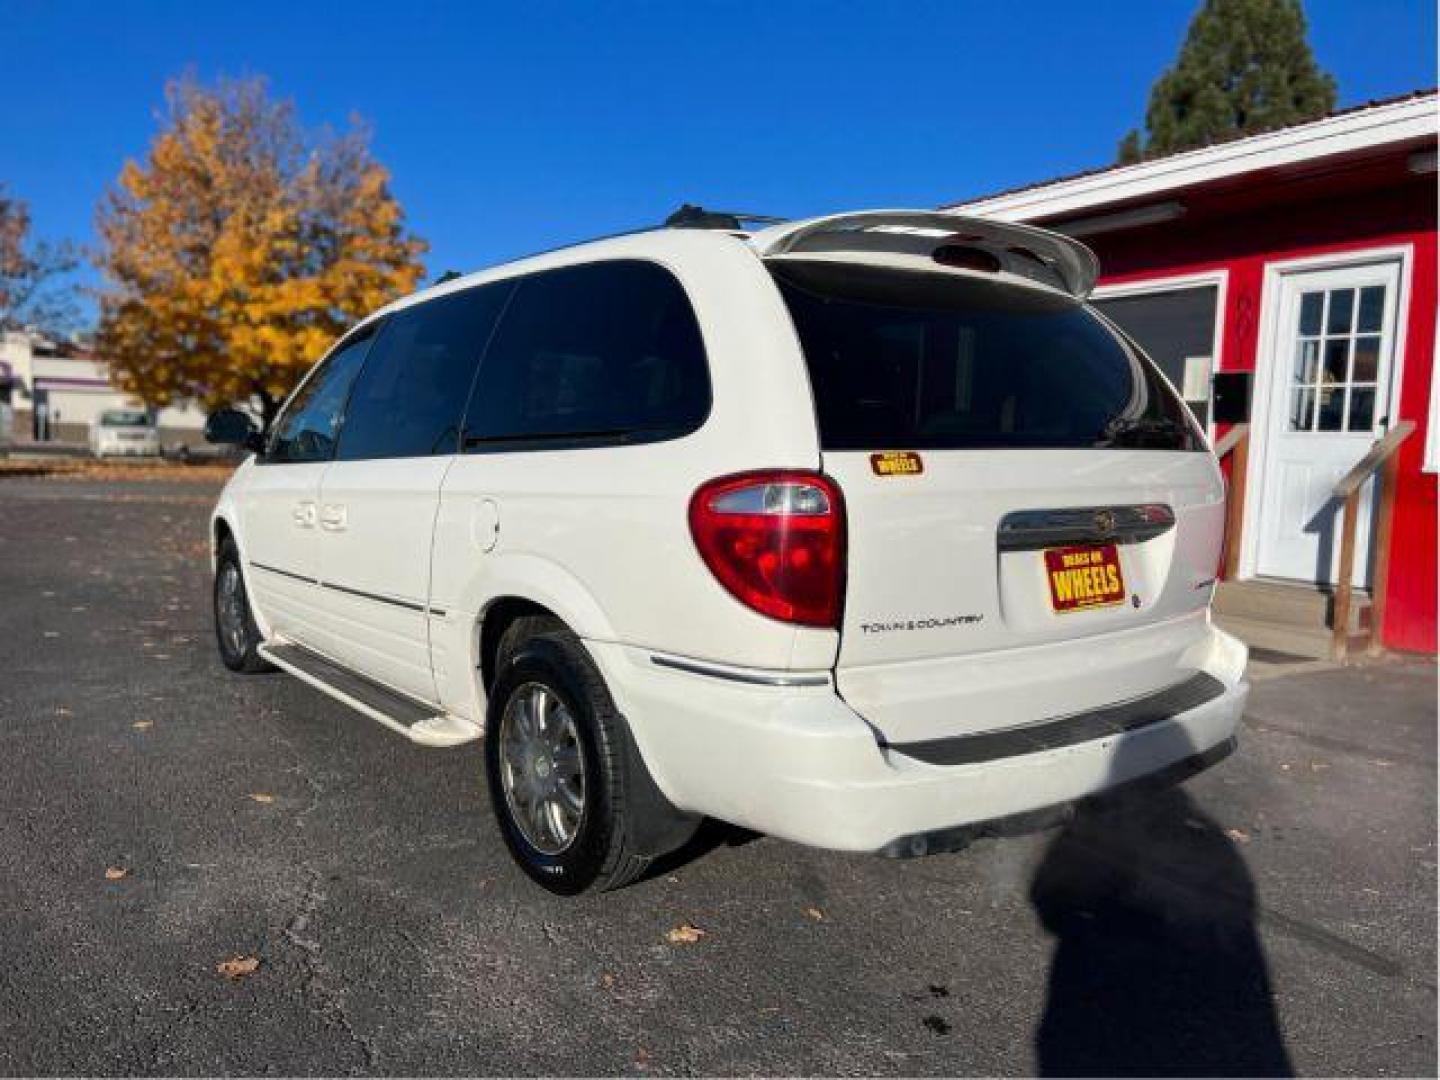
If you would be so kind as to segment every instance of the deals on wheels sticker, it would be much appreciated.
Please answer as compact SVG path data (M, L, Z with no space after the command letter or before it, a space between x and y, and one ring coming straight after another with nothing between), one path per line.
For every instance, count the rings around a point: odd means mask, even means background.
M1070 547L1045 550L1044 557L1052 607L1058 613L1115 605L1124 602L1126 593L1116 544L1096 546Z
M912 451L871 453L870 461L873 472L879 476L896 476L917 475L924 472L923 460L918 453Z

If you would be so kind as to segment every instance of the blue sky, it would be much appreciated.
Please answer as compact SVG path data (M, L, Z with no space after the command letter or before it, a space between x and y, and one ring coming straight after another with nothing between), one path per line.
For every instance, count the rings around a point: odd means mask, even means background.
M352 112L366 117L414 229L432 243L429 270L470 269L596 234L657 222L682 201L789 216L876 206L933 205L1108 162L1122 133L1140 120L1151 80L1173 59L1197 0L947 2L575 3L334 3L68 2L64 0L0 0L4 87L0 92L0 181L30 203L39 236L91 242L94 205L127 156L141 157L153 133L166 79L190 67L200 75L264 74L278 95L294 98L305 123L342 125ZM1338 77L1341 106L1434 85L1436 21L1434 0L1307 0L1317 58Z

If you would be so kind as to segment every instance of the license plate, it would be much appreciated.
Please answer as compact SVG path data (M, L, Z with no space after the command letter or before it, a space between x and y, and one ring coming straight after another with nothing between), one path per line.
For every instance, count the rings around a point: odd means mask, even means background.
M1057 613L1062 613L1116 605L1124 602L1126 593L1117 547L1112 545L1069 547L1045 550L1044 557L1052 607Z

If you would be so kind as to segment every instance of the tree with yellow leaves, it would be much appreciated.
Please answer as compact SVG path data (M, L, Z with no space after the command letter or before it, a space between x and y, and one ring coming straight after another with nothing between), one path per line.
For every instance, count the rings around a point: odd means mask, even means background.
M98 210L99 266L105 276L97 343L118 384L154 408L191 399L210 409L232 404L251 404L268 428L284 398L305 371L349 325L385 302L414 290L425 272L419 260L428 246L408 232L401 208L389 190L387 171L370 155L367 132L355 122L346 134L311 137L300 128L290 102L272 100L263 79L224 80L209 88L188 77L167 85L168 114L143 163L129 160Z

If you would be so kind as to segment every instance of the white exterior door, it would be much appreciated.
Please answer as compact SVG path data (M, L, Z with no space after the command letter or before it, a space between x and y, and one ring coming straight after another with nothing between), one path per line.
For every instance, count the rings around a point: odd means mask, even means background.
M1337 578L1343 505L1330 494L1336 482L1355 465L1390 424L1400 265L1397 260L1339 268L1288 273L1282 278L1266 415L1256 420L1267 425L1261 480L1256 496L1259 509L1256 570L1259 575L1329 585ZM1365 588L1370 576L1369 543L1373 517L1371 483L1363 490L1353 583Z

